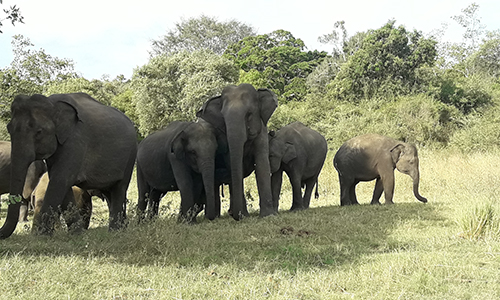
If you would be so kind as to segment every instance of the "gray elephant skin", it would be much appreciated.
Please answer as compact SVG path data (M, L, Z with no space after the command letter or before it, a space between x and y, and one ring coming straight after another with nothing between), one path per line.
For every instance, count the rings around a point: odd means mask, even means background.
M20 208L19 222L25 222L29 220L27 218L28 214L28 204L32 193L39 181L41 176L46 172L46 167L44 162L39 160L32 162L28 169L22 194L22 200ZM9 192L11 175L11 143L7 141L0 141L0 194L4 194Z
M76 214L77 212L81 216L83 223L83 229L89 229L90 221L92 213L92 197L87 191L80 188L76 186L73 186L72 189L75 201L75 208L67 207L61 207L61 213L65 213L70 214L75 213L72 209L76 209ZM45 197L46 192L49 182L49 178L48 173L44 173L34 191L33 192L32 201L32 205L34 209L34 218L36 218L40 213Z
M307 127L299 122L295 122L284 127L275 133L270 131L269 138L269 157L272 176L271 180L272 184L273 198L274 205L278 208L282 182L282 176L284 171L287 175L291 183L293 196L291 210L301 210L309 207L312 193L314 187L316 184L316 197L318 197L317 187L319 175L322 169L327 154L328 148L325 138L319 133ZM302 197L302 187L306 188Z
M346 142L340 147L333 160L334 166L339 175L339 179L341 192L340 197L342 206L347 205L358 204L355 192L356 185L361 181L367 181L376 180L371 204L380 204L379 200L383 192L386 204L392 204L394 191L394 169L396 168L401 172L410 176L413 180L413 192L416 198L420 201L426 203L427 199L423 197L419 194L419 184L420 178L418 153L416 147L411 144L395 140L389 137L376 134L366 134L351 139Z
M255 167L255 173L259 196L260 217L272 215L277 213L273 205L272 198L269 158L269 150L267 124L278 104L276 95L268 89L255 89L251 84L241 84L237 86L228 86L224 88L220 96L212 98L205 103L197 116L213 125L216 129L218 143L221 148L227 147L224 153L224 162L228 167L231 178L230 183L230 213L235 220L239 220L249 215L244 195L243 179L247 170Z
M17 225L21 195L28 167L34 160L45 160L50 178L44 201L39 214L34 218L32 231L36 234L52 234L55 222L59 216L59 208L75 202L71 187L75 185L87 190L94 189L101 191L108 200L110 230L124 228L126 218L126 193L134 167L137 149L136 132L132 122L119 110L102 104L83 92L74 94L57 94L46 97L42 95L24 96L16 96L11 106L11 121L6 125L11 137L12 149L11 163L12 167L8 214L5 222L0 231L0 238L6 238L10 236ZM73 220L66 220L71 231L80 231L82 224L80 216L76 213Z
M215 187L214 181L215 171L215 157L218 146L214 129L208 122L186 122L174 121L165 128L148 136L139 144L137 158L137 183L139 196L138 203L139 216L143 216L147 208L149 218L158 214L159 203L162 196L169 191L180 190L181 198L180 219L189 222L196 222L196 216L205 204L205 217L212 220L220 215L220 201L217 206L214 199Z

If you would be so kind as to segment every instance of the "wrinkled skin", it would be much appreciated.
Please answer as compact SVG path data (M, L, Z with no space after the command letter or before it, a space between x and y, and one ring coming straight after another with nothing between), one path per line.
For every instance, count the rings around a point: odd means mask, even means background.
M214 179L215 173L215 159L217 148L217 143L214 128L207 122L184 122L174 121L165 128L146 137L139 145L137 159L137 182L139 195L138 206L139 215L143 216L147 208L149 218L158 215L159 204L161 197L169 191L180 190L181 198L180 220L190 222L196 222L196 216L205 204L205 217L212 220L220 215L220 202L216 204L214 195L215 189Z
M22 193L28 167L34 160L45 160L50 179L43 204L38 215L33 221L33 233L38 234L52 234L55 223L59 218L60 208L75 202L71 186L75 185L85 190L94 189L101 191L108 200L110 230L124 228L126 218L126 193L134 166L137 148L136 131L131 121L121 112L114 108L102 104L84 93L76 94L58 94L47 97L40 95L27 96L21 95L16 97L11 106L11 120L7 127L10 134L12 143L10 199L17 201ZM9 205L7 218L0 231L0 238L7 238L12 234L17 224L20 203ZM74 214L74 220L65 219L71 232L80 232L82 223L79 214Z
M267 133L267 123L277 106L277 98L274 93L266 89L255 90L251 84L242 84L238 86L228 86L223 89L222 94L207 101L197 115L214 126L216 130L219 147L228 145L223 161L228 168L231 178L230 183L230 213L235 220L239 220L249 215L244 195L243 179L247 169L255 167L255 173L259 196L260 217L268 216L277 213L272 202L272 197L269 158L269 149Z
M41 177L46 171L46 167L44 161L35 161L29 166L23 190L22 195L22 200L20 208L19 222L27 222L29 200L33 191L37 185ZM7 141L0 141L0 194L9 193L11 173L11 143Z
M355 186L361 181L367 181L376 180L375 188L373 194L371 204L380 204L379 200L383 192L386 204L393 204L394 182L394 169L396 168L401 172L410 176L413 180L413 192L416 198L420 201L426 203L427 199L423 197L419 194L419 162L417 150L415 146L410 144L398 141L391 138L375 134L366 134L351 139L341 146L335 156L333 162L336 169L338 171L341 191L341 205L347 205L358 204L355 192Z
M293 197L291 210L300 210L308 208L309 206L313 188L316 184L316 198L319 196L317 190L318 177L320 173L324 163L328 149L326 140L322 135L299 122L295 122L284 127L275 133L271 132L269 135L269 156L272 178L273 203L278 208L282 182L283 170L289 178L292 187ZM305 186L304 194L302 197L302 187Z
M76 186L72 186L72 191L74 196L76 212L72 211L72 207L61 207L61 213L65 214L79 213L82 219L83 225L83 229L87 229L89 228L92 211L92 202L91 196L87 191L80 188ZM36 218L40 213L44 200L49 181L48 173L44 173L38 184L33 192L32 203L33 208L34 206L34 218Z

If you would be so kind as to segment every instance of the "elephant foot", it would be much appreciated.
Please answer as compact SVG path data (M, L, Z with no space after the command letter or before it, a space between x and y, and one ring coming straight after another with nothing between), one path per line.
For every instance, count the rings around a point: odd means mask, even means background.
M370 204L373 205L381 205L381 203L377 200L378 201L373 201L373 199Z
M302 205L294 204L293 204L291 208L290 207L290 211L300 211L305 209L307 208Z
M250 216L247 210L243 211L239 211L236 215L230 208L228 211L228 213L234 220L239 221L246 217L248 217Z

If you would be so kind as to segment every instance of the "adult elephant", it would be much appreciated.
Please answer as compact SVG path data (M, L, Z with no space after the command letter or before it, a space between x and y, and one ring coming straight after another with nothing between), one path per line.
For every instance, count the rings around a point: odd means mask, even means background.
M17 224L22 191L28 167L34 160L45 160L50 178L44 201L39 214L33 221L33 232L40 234L52 234L55 220L59 217L59 208L75 202L71 188L73 184L87 190L94 189L101 191L109 200L109 229L123 228L126 217L126 193L134 166L137 151L136 132L132 123L123 113L114 108L104 105L83 93L75 94L58 94L47 97L40 95L27 96L21 95L15 98L11 106L11 120L7 126L12 141L12 171L7 219L0 230L0 238L7 238L12 234ZM65 220L70 224L70 230L80 230L82 223L79 215L75 214L74 220Z
M181 201L180 218L188 222L196 222L196 216L206 202L205 217L211 220L220 215L220 203L216 205L214 196L215 188L214 182L215 170L215 158L218 145L213 127L208 122L186 122L174 121L165 128L148 136L139 144L137 158L137 183L139 196L138 203L139 215L143 215L148 207L148 218L157 215L160 199L166 192L179 190L181 195Z
M61 212L64 214L62 215L76 213L72 210L76 208L76 211L81 217L83 221L83 229L88 229L89 228L92 211L92 197L87 191L76 186L73 186L72 189L75 201L75 207L61 207ZM49 182L49 178L48 173L45 173L40 179L39 183L33 192L32 203L34 210L34 219L39 215L45 198L46 192Z
M268 89L255 89L251 84L241 84L237 86L228 86L223 89L222 94L207 101L196 115L216 127L219 143L228 147L224 158L226 165L229 166L231 176L230 193L230 213L235 220L239 220L244 216L248 216L247 206L244 197L244 191L243 182L245 165L255 167L256 178L259 195L260 216L268 216L277 212L273 206L272 201L267 124L278 104L276 95Z
M386 204L393 204L394 182L394 169L396 168L401 172L410 176L413 180L413 192L416 198L420 201L426 203L427 199L423 197L419 194L419 160L417 150L415 146L411 144L395 140L388 137L376 134L365 134L351 139L346 142L340 147L333 160L334 166L338 172L341 191L341 205L347 205L358 204L355 192L356 185L361 181L370 181L376 179L376 181L371 204L380 204L379 200L383 192Z
M26 176L22 194L22 201L20 207L19 222L27 222L29 200L33 191L37 185L41 177L46 171L46 166L44 162L40 160L32 162L29 167ZM11 177L11 143L7 141L0 141L0 194L4 194L9 192Z
M298 121L281 128L278 132L270 132L269 137L269 158L272 176L271 178L274 206L278 208L282 182L283 170L289 178L292 188L293 199L292 203L291 210L301 210L309 207L311 197L314 186L316 185L316 197L318 197L317 186L318 178L324 163L328 149L326 140L321 134L307 127ZM305 191L302 197L302 186L305 186Z

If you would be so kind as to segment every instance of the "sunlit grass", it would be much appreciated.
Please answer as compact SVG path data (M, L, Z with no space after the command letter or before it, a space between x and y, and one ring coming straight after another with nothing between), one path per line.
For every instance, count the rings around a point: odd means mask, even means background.
M288 181L285 176L279 216L258 219L258 198L254 177L245 180L251 217L237 222L227 215L229 191L225 186L222 218L211 222L199 216L197 225L178 224L176 219L179 203L179 192L168 193L161 203L160 217L156 221L138 225L134 212L137 201L137 191L134 179L129 190L128 229L118 232L107 232L108 210L102 200L94 199L95 208L90 230L74 237L61 229L49 238L29 235L29 225L20 224L12 237L0 242L0 299L494 299L500 297L500 242L495 232L498 228L500 180L500 153L477 153L468 155L420 149L421 194L430 200L425 205L413 197L411 178L396 171L395 205L369 206L374 182L360 183L357 190L360 206L340 207L338 177L332 163L334 151L330 152L319 180L320 199L311 199L311 209L299 212L289 212L292 197ZM464 234L469 224L480 224L484 215L487 220L478 238L470 238ZM5 205L0 216L4 221Z

